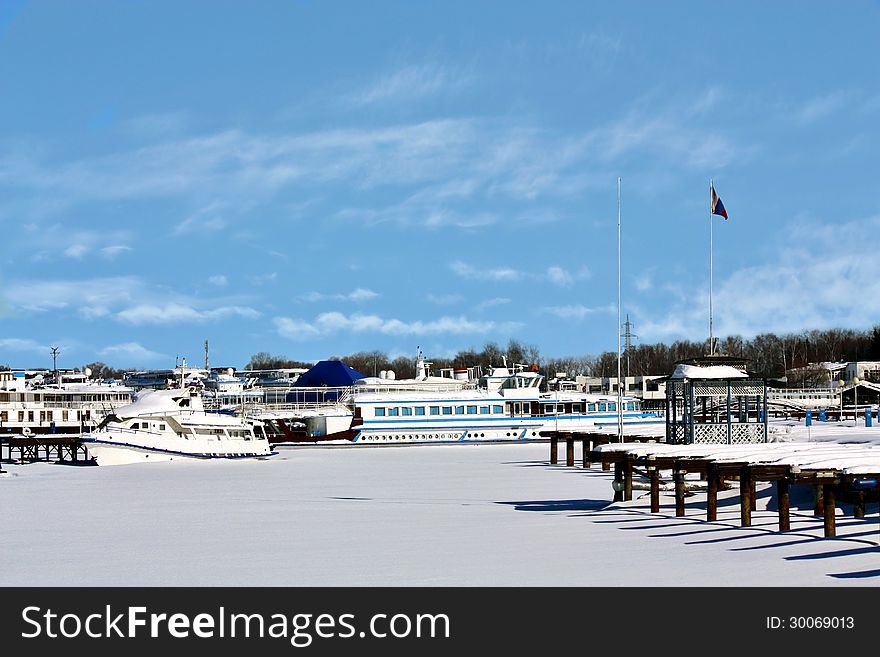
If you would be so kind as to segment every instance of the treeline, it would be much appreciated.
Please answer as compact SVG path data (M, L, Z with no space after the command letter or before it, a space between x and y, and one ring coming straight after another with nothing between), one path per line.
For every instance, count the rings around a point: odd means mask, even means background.
M716 353L746 359L748 370L767 378L781 378L789 369L804 368L811 363L874 360L880 360L880 325L864 331L846 329L813 330L779 335L771 333L760 334L748 340L738 336L729 336L716 342ZM708 340L704 342L676 341L668 345L664 343L633 346L622 358L622 371L631 375L665 374L671 372L678 361L705 355L708 351ZM605 352L595 360L593 376L616 376L616 352Z
M745 358L749 371L768 378L781 378L792 368L804 368L811 363L865 360L880 360L880 325L868 330L836 329L804 331L779 335L767 332L748 339L735 335L716 340L716 354ZM605 352L597 356L542 357L537 347L512 340L504 347L489 341L480 349L471 348L458 352L453 358L426 357L435 373L444 368L469 367L479 365L489 367L502 365L505 359L509 366L517 364L534 367L550 378L561 372L572 378L578 375L602 377L615 377L617 372L617 352ZM676 362L706 355L709 351L708 340L701 342L682 340L669 343L639 344L624 352L621 362L621 374L634 376L668 374L674 370ZM412 378L415 374L416 354L391 359L383 351L365 351L331 358L343 361L356 370L368 376L376 376L383 370L393 370L397 378ZM310 367L312 363L291 360L261 352L252 356L248 369L268 369L280 367ZM803 383L810 383L810 369L802 373Z

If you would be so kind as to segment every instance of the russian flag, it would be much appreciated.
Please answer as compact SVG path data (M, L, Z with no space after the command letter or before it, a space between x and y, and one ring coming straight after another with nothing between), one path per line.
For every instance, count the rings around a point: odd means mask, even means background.
M725 207L714 189L714 184L710 185L711 199L711 214L723 216L727 221L728 217Z

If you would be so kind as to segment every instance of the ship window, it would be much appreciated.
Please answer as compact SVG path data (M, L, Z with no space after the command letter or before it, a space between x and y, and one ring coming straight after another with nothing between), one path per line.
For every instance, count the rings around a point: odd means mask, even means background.
M546 404L544 408L545 415L546 414L552 414L554 411L554 405L550 404Z
M598 411L602 412L607 410L606 404L604 403L599 403L598 406Z
M406 416L411 416L413 413L413 409L409 407L402 407L401 410L401 415Z
M431 406L430 409L430 415L439 415L440 413L440 407L438 406Z
M589 404L588 405L588 412L595 412L596 410L596 405L595 403L591 403Z
M615 411L617 410L617 406L616 403L609 403L608 406L608 411Z
M514 414L519 414L521 409L521 408L519 403L513 403L513 409L512 409Z
M631 411L635 410L635 404L632 402L628 402L627 405L627 410Z
M445 415L451 415L453 411L453 410L451 406L446 406L442 407L442 414Z
M384 417L386 413L386 409L383 407L376 407L375 410L375 416L378 417Z
M425 414L425 407L417 406L419 407L415 407L415 415L418 416L424 416Z
M7 422L8 420L8 412L6 411L0 411L0 422Z
M477 412L477 407L478 406L475 405L471 406L467 406L467 413L470 414L476 414Z
M465 408L462 404L461 406L456 406L455 409L455 414L459 415L464 414L465 410Z
M501 405L493 405L492 408L492 413L495 414L503 414L503 406Z
M582 408L581 404L573 404L572 407L572 413L580 413L582 412Z
M391 416L395 416L395 417L399 415L399 411L398 407L392 407L388 409L388 415Z
M165 431L166 429L166 425L162 423L160 423L159 426L159 430L161 431Z
M480 406L480 414L489 414L490 410L489 406Z

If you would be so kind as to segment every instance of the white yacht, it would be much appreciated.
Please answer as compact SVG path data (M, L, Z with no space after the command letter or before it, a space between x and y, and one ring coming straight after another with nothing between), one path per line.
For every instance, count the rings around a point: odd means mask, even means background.
M204 410L199 392L191 388L143 391L133 403L119 408L105 419L97 430L83 436L82 441L98 464L104 465L183 458L246 458L265 457L273 454L261 424L226 414L209 413Z

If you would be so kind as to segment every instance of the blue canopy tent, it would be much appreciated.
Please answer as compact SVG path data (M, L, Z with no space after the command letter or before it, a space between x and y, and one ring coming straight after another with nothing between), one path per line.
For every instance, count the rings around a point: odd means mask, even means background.
M317 403L326 401L331 402L337 399L338 391L334 390L320 391L313 388L337 388L351 386L353 382L367 376L350 367L342 361L334 360L325 360L317 363L310 369L299 377L292 387L305 389L288 392L287 401L293 403Z

